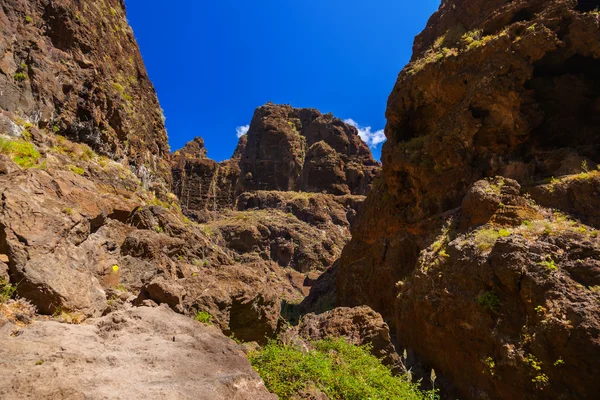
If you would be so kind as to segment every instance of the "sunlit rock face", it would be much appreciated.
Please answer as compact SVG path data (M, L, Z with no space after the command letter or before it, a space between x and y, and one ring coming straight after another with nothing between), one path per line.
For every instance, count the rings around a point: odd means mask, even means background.
M132 31L127 22L124 3L119 0L104 0L91 2L34 0L4 0L0 12L0 92L0 127L12 125L11 133L18 132L13 123L22 127L29 124L52 133L59 133L74 141L85 143L97 152L127 164L143 181L147 188L156 183L157 189L168 189L171 179L168 142L161 111L153 86L149 79Z
M412 60L400 74L388 101L386 135L382 158L383 170L367 199L339 263L337 283L338 304L349 306L368 304L395 328L399 348L413 349L421 361L448 377L460 398L587 398L595 396L600 386L592 371L598 366L598 297L596 289L600 250L596 232L598 217L593 205L599 191L597 165L600 160L600 122L597 118L600 94L600 24L596 1L446 1L432 17L424 31L416 38Z

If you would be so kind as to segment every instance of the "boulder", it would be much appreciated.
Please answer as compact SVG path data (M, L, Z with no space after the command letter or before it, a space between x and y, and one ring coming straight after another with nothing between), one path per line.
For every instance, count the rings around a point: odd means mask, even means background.
M9 324L0 327L0 335L3 344L0 349L0 397L6 400L28 398L111 398L143 399L153 398L170 399L194 398L199 399L277 399L266 388L247 360L241 347L215 328L176 314L165 306L154 308L142 307L110 314L102 318L89 320L83 325L71 325L50 321L40 321L19 330L19 334L13 334L16 326Z

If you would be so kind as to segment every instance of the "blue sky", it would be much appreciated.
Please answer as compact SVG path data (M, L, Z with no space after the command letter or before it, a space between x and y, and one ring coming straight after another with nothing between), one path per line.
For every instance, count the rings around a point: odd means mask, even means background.
M171 147L174 151L196 136L204 137L209 157L219 161L229 158L237 143L236 128L249 124L255 108L269 101L319 109L324 113L330 112L342 119L353 119L375 143L385 124L384 115L388 96L400 71L410 58L414 36L423 29L429 17L439 6L439 0L404 1L400 0L200 0L126 0L129 21L133 28L148 70L166 115ZM372 150L378 159L381 147L381 142Z

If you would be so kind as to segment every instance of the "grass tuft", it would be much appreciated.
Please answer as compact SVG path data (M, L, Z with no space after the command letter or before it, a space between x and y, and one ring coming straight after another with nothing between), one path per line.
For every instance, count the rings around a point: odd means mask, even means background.
M389 368L385 366L375 357L369 353L370 347L352 345L341 339L327 339L313 343L315 350L303 352L293 346L272 341L262 349L249 354L250 363L263 379L268 389L283 399L289 399L315 389L322 392L331 399L359 400L366 399L440 399L436 391L423 392L406 378L393 376Z
M0 153L8 155L16 163L22 168L27 169L35 166L39 158L41 157L39 153L32 144L22 140L11 140L0 138Z

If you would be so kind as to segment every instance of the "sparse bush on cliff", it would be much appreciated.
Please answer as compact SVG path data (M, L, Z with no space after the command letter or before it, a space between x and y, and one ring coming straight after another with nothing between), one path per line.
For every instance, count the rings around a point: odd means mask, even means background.
M6 302L13 297L16 291L16 287L12 285L8 282L3 279L0 278L0 304Z
M21 140L11 140L0 138L0 153L5 154L11 157L13 161L23 168L30 168L36 165L37 161L40 157L39 153L32 144Z
M349 344L342 339L328 339L312 343L316 349L306 352L302 352L294 346L271 342L261 350L249 353L249 358L253 366L265 382L268 389L283 399L289 399L296 395L313 391L322 392L332 399L358 400L369 399L439 399L435 391L423 392L419 390L418 385L411 383L406 378L393 376L389 368L385 366L375 357L370 354L368 346L357 346Z
M494 313L498 313L501 305L501 303L498 297L495 293L491 292L486 292L480 296L477 301L479 305L488 310Z

